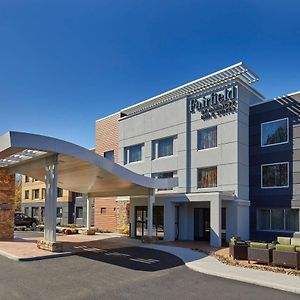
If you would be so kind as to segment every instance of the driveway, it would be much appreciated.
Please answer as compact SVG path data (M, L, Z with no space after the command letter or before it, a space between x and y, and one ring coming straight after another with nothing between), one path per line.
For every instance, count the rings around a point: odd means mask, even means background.
M291 294L275 290L215 277L204 275L189 269L175 256L156 250L129 246L124 248L107 250L99 252L90 250L77 255L31 262L16 262L0 256L0 299L82 299L189 299L262 299L266 300L289 299L299 299L299 295Z

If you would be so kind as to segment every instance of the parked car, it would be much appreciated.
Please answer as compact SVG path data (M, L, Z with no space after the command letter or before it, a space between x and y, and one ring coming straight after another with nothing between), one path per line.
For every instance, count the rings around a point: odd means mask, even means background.
M26 214L17 212L15 214L15 226L19 226L34 227L38 224L38 220L36 218L32 217L28 217Z

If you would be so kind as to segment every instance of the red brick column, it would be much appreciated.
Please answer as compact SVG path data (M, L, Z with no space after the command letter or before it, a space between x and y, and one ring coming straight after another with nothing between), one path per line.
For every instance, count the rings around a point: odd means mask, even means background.
M4 168L0 168L0 240L9 240L14 238L14 220L15 198L15 175L9 175L8 170Z

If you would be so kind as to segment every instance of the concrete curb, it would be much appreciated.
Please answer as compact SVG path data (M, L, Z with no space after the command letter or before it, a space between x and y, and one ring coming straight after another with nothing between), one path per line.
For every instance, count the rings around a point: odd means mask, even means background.
M35 261L47 259L70 256L76 254L72 252L66 252L58 253L50 255L44 255L28 257L19 257L1 250L0 251L0 255L12 260L20 262L33 261Z
M242 267L227 265L219 261L215 258L207 255L204 253L185 248L165 246L153 244L140 245L143 247L166 252L176 256L181 259L188 268L194 271L209 275L228 279L246 283L293 293L300 294L300 277L261 270L247 269ZM283 284L284 281L290 284ZM235 272L240 272L240 274L235 274Z
M196 267L195 265L194 267L192 263L185 263L186 266L192 270L198 272L208 275L213 276L224 278L241 282L257 285L259 286L271 288L293 293L300 294L300 288L287 286L287 285L266 281L257 280L252 278L242 277L230 274L231 273L216 272L202 268L198 266ZM270 272L268 271L261 271L264 272ZM290 275L285 275L288 276Z

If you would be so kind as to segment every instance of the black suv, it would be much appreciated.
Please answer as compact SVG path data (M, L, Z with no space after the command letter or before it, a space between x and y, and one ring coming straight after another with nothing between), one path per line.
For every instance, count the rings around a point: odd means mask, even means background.
M32 227L36 227L36 226L38 223L37 219L32 217L29 217L23 213L16 212L15 215L15 226L21 226Z

